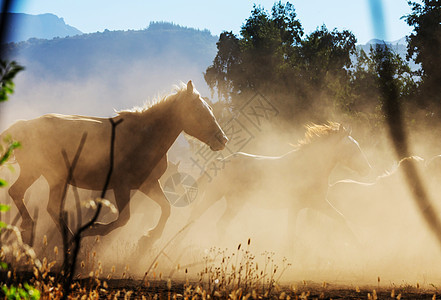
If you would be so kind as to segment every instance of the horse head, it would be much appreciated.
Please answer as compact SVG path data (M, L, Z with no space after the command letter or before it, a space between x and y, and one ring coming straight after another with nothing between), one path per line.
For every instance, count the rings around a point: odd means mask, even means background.
M351 170L356 172L363 177L367 176L371 172L372 168L367 159L365 155L361 149L358 142L351 136L349 131L340 124L338 130L337 138L338 140L338 145L336 148L339 163L343 166Z
M211 107L204 101L198 91L194 87L192 81L189 81L185 90L182 94L182 99L181 100L183 104L181 111L181 117L184 132L206 144L214 151L223 150L228 139L216 120Z

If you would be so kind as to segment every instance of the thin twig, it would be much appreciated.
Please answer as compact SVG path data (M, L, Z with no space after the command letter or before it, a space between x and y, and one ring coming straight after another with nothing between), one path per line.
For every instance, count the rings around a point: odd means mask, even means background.
M77 150L74 158L71 165L69 162L69 160L65 149L62 149L62 153L66 166L68 169L68 173L62 195L60 205L60 224L62 227L65 226L67 227L67 221L64 217L62 212L64 211L66 197L69 184L72 182L73 177L73 173L74 171L80 155L81 153L88 135L87 132L84 132L80 141L80 143ZM70 241L66 241L67 243Z
M79 227L82 222L82 217L81 204L79 195L78 190L76 186L76 183L74 178L72 178L72 188L74 196L76 209L77 214L76 227Z
M61 227L62 240L63 244L63 254L64 258L63 265L64 276L67 276L66 272L69 268L70 263L69 244L73 241L69 241L69 228L67 222L67 213L64 208L68 187L71 182L76 165L87 138L87 132L84 132L81 139L72 163L71 165L70 163L65 149L62 149L62 153L68 172L64 188L62 193L59 211L59 223Z
M72 241L72 245L73 249L70 255L69 263L64 265L66 266L65 273L66 278L63 285L63 299L67 299L67 297L70 293L71 285L75 271L78 255L81 244L81 236L84 231L91 227L95 223L98 218L102 208L102 204L103 203L99 202L93 218L88 222L82 226L79 227L77 231L74 235ZM101 195L102 200L105 196L106 192L110 183L111 176L113 171L114 159L114 149L116 130L116 126L121 123L124 119L121 119L116 122L112 119L108 119L112 125L112 128L110 146L110 156L109 169L107 174L106 179Z
M141 284L142 284L153 266L161 255L165 252L164 251L169 245L173 240L183 232L191 225L192 225L194 221L191 221L188 223L181 229L166 243L153 260L149 267L145 273L143 279L141 280Z
M65 202L65 199L67 191L68 184L71 184L73 190L75 201L77 213L77 226L82 223L82 219L81 208L78 191L77 191L75 179L73 175L73 167L74 169L76 164L83 146L84 146L85 140L87 137L87 132L85 132L82 137L81 142L80 140L80 145L75 156L74 160L71 166L66 152L63 148L62 153L66 166L69 171L68 178L67 178L63 193L62 200L63 198ZM62 209L64 209L64 203L61 203Z

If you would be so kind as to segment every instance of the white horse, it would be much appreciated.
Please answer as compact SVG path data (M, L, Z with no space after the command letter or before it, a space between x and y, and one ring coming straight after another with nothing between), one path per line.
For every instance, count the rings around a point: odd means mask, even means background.
M419 224L419 216L415 208L411 190L415 187L407 184L405 175L406 165L413 164L422 176L421 178L428 179L427 172L424 159L417 156L410 156L402 159L392 168L370 182L361 182L350 180L341 180L334 183L328 189L327 199L331 203L346 216L353 226L363 236L363 240L377 243L390 242L398 242L399 237L409 233L416 228L415 224ZM426 179L424 183L430 183Z
M246 203L255 198L264 199L265 203L258 203L265 207L276 207L288 209L289 215L289 230L291 237L295 235L297 215L304 208L312 208L325 214L348 227L344 218L326 199L329 175L336 165L340 164L364 176L370 172L371 167L356 141L340 124L331 122L327 125L308 125L305 137L295 149L279 157L260 156L243 153L237 153L224 159L228 162L223 171L215 177L211 183L205 183L204 194L195 204L189 221L195 221L210 207L225 196L227 206L217 225L220 236L224 235L228 225ZM199 180L199 186L203 185L203 180Z
M126 224L130 217L129 204L131 190L139 190L158 203L163 211L158 226L152 230L151 237L158 238L161 234L166 220L170 214L170 206L158 181L167 168L167 160L166 153L178 136L183 131L205 143L214 151L222 150L228 140L215 118L209 105L203 100L190 80L187 85L183 85L177 92L162 99L153 105L137 111L122 111L111 119L115 122L122 121L116 128L116 134L114 150L114 165L109 187L114 193L119 214L116 220L107 224L96 224L84 233L87 235L105 235L117 228ZM104 118L48 114L32 120L16 122L2 133L2 137L9 135L21 143L22 147L15 151L15 159L20 167L20 176L9 189L9 193L16 205L23 219L21 225L25 240L29 243L34 223L23 201L24 193L42 175L49 182L50 192L47 210L59 229L60 203L68 172L62 153L64 149L71 163L84 132L88 135L73 175L74 180L68 183L84 189L99 190L103 188L109 168L111 125L108 119Z

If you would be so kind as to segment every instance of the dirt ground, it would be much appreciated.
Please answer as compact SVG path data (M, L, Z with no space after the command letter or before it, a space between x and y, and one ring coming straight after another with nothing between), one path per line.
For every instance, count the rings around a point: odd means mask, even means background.
M285 285L279 287L275 287L267 296L264 291L257 290L254 298L252 294L247 295L244 293L236 295L236 299L441 299L441 291L437 292L435 287L426 289L414 286L389 287L373 286L339 285L335 284L308 282L297 282L289 286ZM187 297L189 299L204 299L208 295L203 293L204 288L198 290L198 283L173 282L169 287L166 281L149 282L147 286L141 280L123 280L119 279L107 281L108 288L106 294L115 296L119 292L117 299L127 299L127 294L130 295L130 299L141 299L143 295L146 299L183 299ZM225 294L217 295L212 292L212 298L217 299L228 299ZM230 299L234 299L234 296L230 295ZM102 294L103 298L107 298L106 295Z
M73 290L74 298L85 299L246 299L365 299L441 299L441 293L436 286L429 286L425 287L408 285L395 286L390 284L386 286L381 284L368 286L358 286L354 284L346 285L341 284L309 282L309 281L294 282L290 284L276 285L269 291L267 286L263 289L259 286L253 290L233 289L229 288L227 292L209 288L206 282L156 280L145 281L132 279L106 279L86 278L77 281ZM14 276L8 278L6 272L0 272L0 282L9 286L12 284L16 286L28 282L34 285L32 272L15 273ZM46 299L51 291L42 294L42 299ZM61 278L55 273L51 273L48 277Z

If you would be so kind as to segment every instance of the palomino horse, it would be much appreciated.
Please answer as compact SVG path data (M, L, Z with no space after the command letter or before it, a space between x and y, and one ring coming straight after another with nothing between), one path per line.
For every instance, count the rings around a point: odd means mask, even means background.
M228 162L222 173L218 174L211 183L207 183L203 198L196 202L189 221L197 220L210 206L225 197L227 207L217 226L222 236L227 226L247 201L258 198L266 203L261 203L263 207L277 207L289 209L289 231L293 240L296 229L296 219L299 211L304 208L312 208L320 211L343 223L344 219L326 200L326 195L328 188L328 178L335 165L340 164L363 175L367 175L371 168L359 145L340 124L331 122L325 125L311 125L306 127L307 131L304 138L295 149L279 157L258 156L242 153L236 153L224 159Z
M116 204L119 214L116 220L107 224L98 223L88 230L84 235L105 235L126 223L130 218L129 205L131 190L138 189L159 204L163 210L162 217L166 219L170 213L170 205L164 195L158 180L168 167L166 153L178 136L183 131L205 143L214 151L222 150L228 140L215 118L209 105L203 100L190 80L187 85L183 85L177 92L162 99L152 106L136 111L122 111L112 118L114 122L123 121L116 128L113 171L108 189L113 189ZM15 152L15 158L20 167L20 176L9 189L9 193L16 205L23 219L21 226L24 233L25 241L29 241L34 222L23 202L23 198L26 191L36 179L43 175L49 184L50 192L47 210L59 229L60 205L63 189L68 172L62 153L64 148L70 161L73 159L83 133L87 132L87 138L73 174L74 180L69 183L81 188L92 190L99 190L103 188L109 166L111 127L109 120L104 118L48 114L32 120L16 122L1 135L9 135L22 144L22 148ZM160 236L164 226L157 226L153 231L153 236Z
M405 169L407 164L412 164L416 166L422 178L428 179L427 174L427 169L423 158L416 156L412 156L401 159L392 169L377 177L371 182L361 182L350 180L341 180L334 183L328 189L327 199L331 203L346 216L347 216L354 228L358 228L359 235L365 241L376 244L391 243L399 243L399 237L405 236L404 240L407 245L408 241L408 235L416 228L415 224L420 224L419 216L415 210L411 190L414 186L408 185L405 179ZM424 183L431 183L427 179Z

